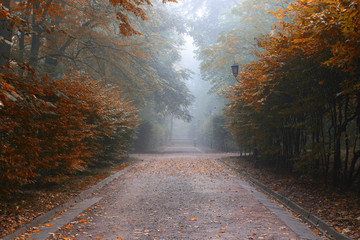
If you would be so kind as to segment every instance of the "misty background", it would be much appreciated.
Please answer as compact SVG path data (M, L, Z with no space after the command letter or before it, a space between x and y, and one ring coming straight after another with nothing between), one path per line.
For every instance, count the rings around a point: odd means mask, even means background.
M206 151L236 151L240 149L235 143L226 124L222 109L226 103L225 99L221 93L221 88L234 84L235 80L231 73L231 66L236 59L235 53L225 62L221 64L222 69L215 75L210 77L214 68L208 68L205 60L209 58L203 53L208 49L219 44L219 39L222 32L236 29L239 25L239 17L235 16L234 12L234 7L240 7L243 1L222 1L216 0L197 1L185 0L175 4L169 3L162 7L166 8L173 15L177 22L171 24L184 26L183 32L177 32L176 37L180 44L177 47L180 58L175 64L175 68L189 70L189 76L184 81L190 93L193 97L190 105L187 110L191 117L187 119L169 114L160 120L147 117L143 118L143 123L139 128L134 146L134 151L158 151L160 147L164 145L181 144L194 144Z

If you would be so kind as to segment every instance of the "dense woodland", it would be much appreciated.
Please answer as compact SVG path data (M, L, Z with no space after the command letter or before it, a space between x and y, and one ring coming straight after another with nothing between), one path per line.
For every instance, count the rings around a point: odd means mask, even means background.
M88 168L109 164L118 156L131 150L150 151L165 143L169 136L173 119L193 120L189 131L206 145L222 151L235 150L234 143L243 152L250 152L257 146L261 166L321 179L327 184L348 189L356 188L360 191L360 109L359 42L360 2L356 0L252 0L234 1L222 0L182 1L177 4L164 4L173 1L125 0L78 1L38 0L2 0L0 7L0 148L0 183L2 193L8 193L28 183L59 181L69 175ZM191 112L190 108L194 98L186 84L192 73L180 67L180 48L184 42L184 34L191 36L197 49L196 55L201 64L201 78L211 84L210 93L220 95L215 102L213 98L200 99L202 106ZM240 65L240 72L236 79L232 76L230 66L235 62Z
M180 34L186 30L175 18L181 18L175 13L170 14L166 9L166 1L151 3L147 0L135 1L60 1L54 0L38 1L5 1L0 6L1 19L0 32L1 38L0 49L1 53L0 64L0 184L2 193L8 193L25 184L34 183L58 182L72 174L87 168L110 164L114 158L127 152L132 144L139 126L165 121L165 117L170 114L188 120L190 116L186 108L191 103L192 97L184 82L190 74L174 64L179 60L178 46L182 44Z
M214 89L221 92L228 100L225 110L225 115L228 120L228 125L239 147L250 152L257 145L262 165L305 176L323 179L325 183L349 189L356 187L360 193L360 148L359 141L360 119L359 36L360 8L359 1L321 0L301 0L290 2L270 0L266 1L244 1L231 10L236 17L235 21L223 15L224 27L216 43L211 44L200 53L203 74L205 78L213 83ZM240 65L240 73L231 84L230 66L235 62Z

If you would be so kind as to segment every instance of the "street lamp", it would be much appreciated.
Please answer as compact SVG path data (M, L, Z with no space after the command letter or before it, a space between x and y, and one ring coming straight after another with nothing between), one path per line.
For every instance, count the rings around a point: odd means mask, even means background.
M234 64L230 67L232 68L232 72L236 80L237 80L237 76L239 72L239 65L238 64L234 62Z

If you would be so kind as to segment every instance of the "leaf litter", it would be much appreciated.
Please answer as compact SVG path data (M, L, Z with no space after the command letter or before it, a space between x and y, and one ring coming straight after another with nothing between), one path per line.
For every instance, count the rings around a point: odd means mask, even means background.
M352 193L341 191L337 189L330 189L320 183L304 178L297 178L291 175L278 174L268 169L254 169L251 162L247 159L250 157L241 157L239 158L224 158L223 160L238 170L246 173L279 194L284 196L295 202L302 207L319 217L333 227L337 231L353 239L360 239L360 196ZM314 229L315 234L320 234L318 230Z
M271 227L274 221L270 219L274 217L268 212L263 213L263 208L256 206L244 208L240 203L251 196L247 191L240 190L230 176L228 168L222 168L213 155L198 157L172 157L148 155L148 159L132 168L116 183L109 185L97 194L107 194L109 198L102 207L94 208L85 214L94 217L94 225L88 229L86 233L94 235L95 229L104 229L102 237L106 239L113 239L117 236L124 239L141 238L141 236L154 237L162 239L177 238L191 239L194 233L196 239L219 238L231 238L231 234L240 233L244 237L251 236L250 230L252 228L259 232L259 237L263 234L267 234L270 238L274 236L286 236L278 239L288 239L295 234L286 227L280 229ZM76 227L68 231L62 228L61 233L65 236L78 234L79 239L86 239L86 234L77 232ZM123 219L105 223L105 216L118 211ZM116 225L120 226L119 231L113 231ZM256 204L253 200L249 205ZM173 205L178 202L182 204ZM141 222L139 216L143 217ZM243 225L248 227L242 229ZM249 217L253 221L248 221Z
M138 160L129 158L121 160L117 166L110 166L106 168L84 173L70 177L62 182L58 183L43 185L27 185L19 192L10 196L0 198L0 238L5 236L15 231L22 226L30 222L37 217L64 203L69 201L84 190L95 184L113 173L122 169Z

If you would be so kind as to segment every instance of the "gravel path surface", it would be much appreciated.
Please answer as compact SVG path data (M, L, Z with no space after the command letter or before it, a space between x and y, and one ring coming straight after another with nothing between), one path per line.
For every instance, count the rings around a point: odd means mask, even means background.
M132 155L144 160L94 194L94 197L103 197L100 201L88 209L54 235L58 239L156 239L291 239L319 239L312 231L279 206L275 204L245 182L233 172L215 159L233 154L203 154L193 148L190 153L177 149L175 154L168 150L163 154L150 154ZM264 199L259 201L259 196Z

